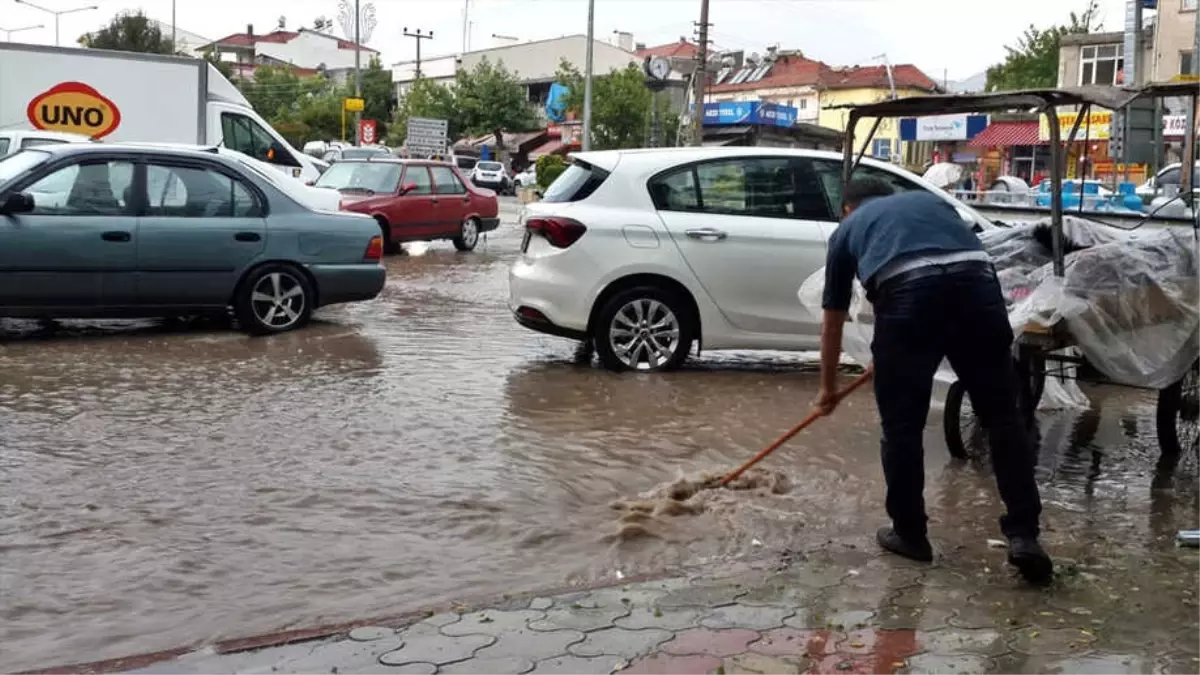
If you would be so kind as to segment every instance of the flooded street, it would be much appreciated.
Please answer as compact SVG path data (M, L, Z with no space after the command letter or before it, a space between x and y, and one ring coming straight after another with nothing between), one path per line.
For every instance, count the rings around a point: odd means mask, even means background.
M736 466L806 415L816 390L815 364L803 355L710 354L679 373L623 377L575 362L573 344L517 327L507 307L507 270L521 243L511 202L501 209L506 221L475 254L458 254L443 241L422 255L389 257L387 288L376 301L321 310L308 328L273 338L253 338L216 326L68 323L52 335L13 321L0 326L0 593L0 670L7 671L102 659L234 636L398 612L438 602L632 575L727 558L803 548L851 534L867 539L884 520L875 411L868 391L859 394L762 464L787 473L793 487L788 494L730 499L707 513L650 522L636 537L619 536L619 513L609 506L680 474ZM1197 496L1194 459L1177 469L1157 465L1153 394L1112 388L1088 388L1097 410L1044 416L1040 475L1050 551L1073 560L1180 555L1172 543L1176 530L1196 527ZM988 472L948 458L936 410L927 430L927 494L935 547L951 556L958 542L998 536L999 501Z

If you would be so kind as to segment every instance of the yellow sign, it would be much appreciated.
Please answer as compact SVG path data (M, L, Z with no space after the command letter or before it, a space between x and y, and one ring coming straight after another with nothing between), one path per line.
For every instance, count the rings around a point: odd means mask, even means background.
M1170 82L1200 82L1200 74L1180 74L1171 78Z
M351 97L344 99L344 109L349 112L359 112L363 111L365 106L364 99Z
M115 103L90 86L80 82L62 82L37 95L27 104L27 117L35 127L42 130L75 133L98 139L114 132L121 122L121 113Z
M1088 119L1081 124L1076 136L1076 141L1091 140L1109 140L1112 118L1112 111L1095 111L1090 113ZM1078 114L1074 112L1059 112L1058 117L1060 132L1060 139L1065 141L1075 124ZM1043 114L1039 120L1039 140L1044 141L1050 140L1050 131L1048 117Z

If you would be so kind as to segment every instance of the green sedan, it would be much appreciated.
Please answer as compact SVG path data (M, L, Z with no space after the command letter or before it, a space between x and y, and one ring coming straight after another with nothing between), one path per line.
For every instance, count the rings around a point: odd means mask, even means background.
M373 299L384 288L383 244L377 224L369 216L320 210L307 192L315 189L275 176L218 149L104 144L70 144L29 149L0 160L0 316L47 318L128 318L225 313L231 310L241 328L255 334L280 333L304 325L318 306Z

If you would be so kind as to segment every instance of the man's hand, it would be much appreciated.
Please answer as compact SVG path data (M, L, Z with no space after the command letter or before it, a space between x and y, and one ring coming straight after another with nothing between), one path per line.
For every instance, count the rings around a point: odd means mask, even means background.
M813 412L822 417L830 415L835 409L840 400L839 394L835 391L822 388L819 392L818 396L814 404Z

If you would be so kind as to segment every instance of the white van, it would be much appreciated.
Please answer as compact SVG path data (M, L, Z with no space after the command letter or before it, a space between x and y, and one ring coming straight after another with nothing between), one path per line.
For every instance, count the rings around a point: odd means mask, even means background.
M41 145L91 142L90 138L77 134L44 131L38 130L6 130L0 129L0 159L25 149Z
M105 141L223 145L265 162L286 174L305 181L315 181L320 173L311 158L296 150L252 109L245 96L211 64L201 59L82 48L66 48L0 42L0 129L74 133Z

